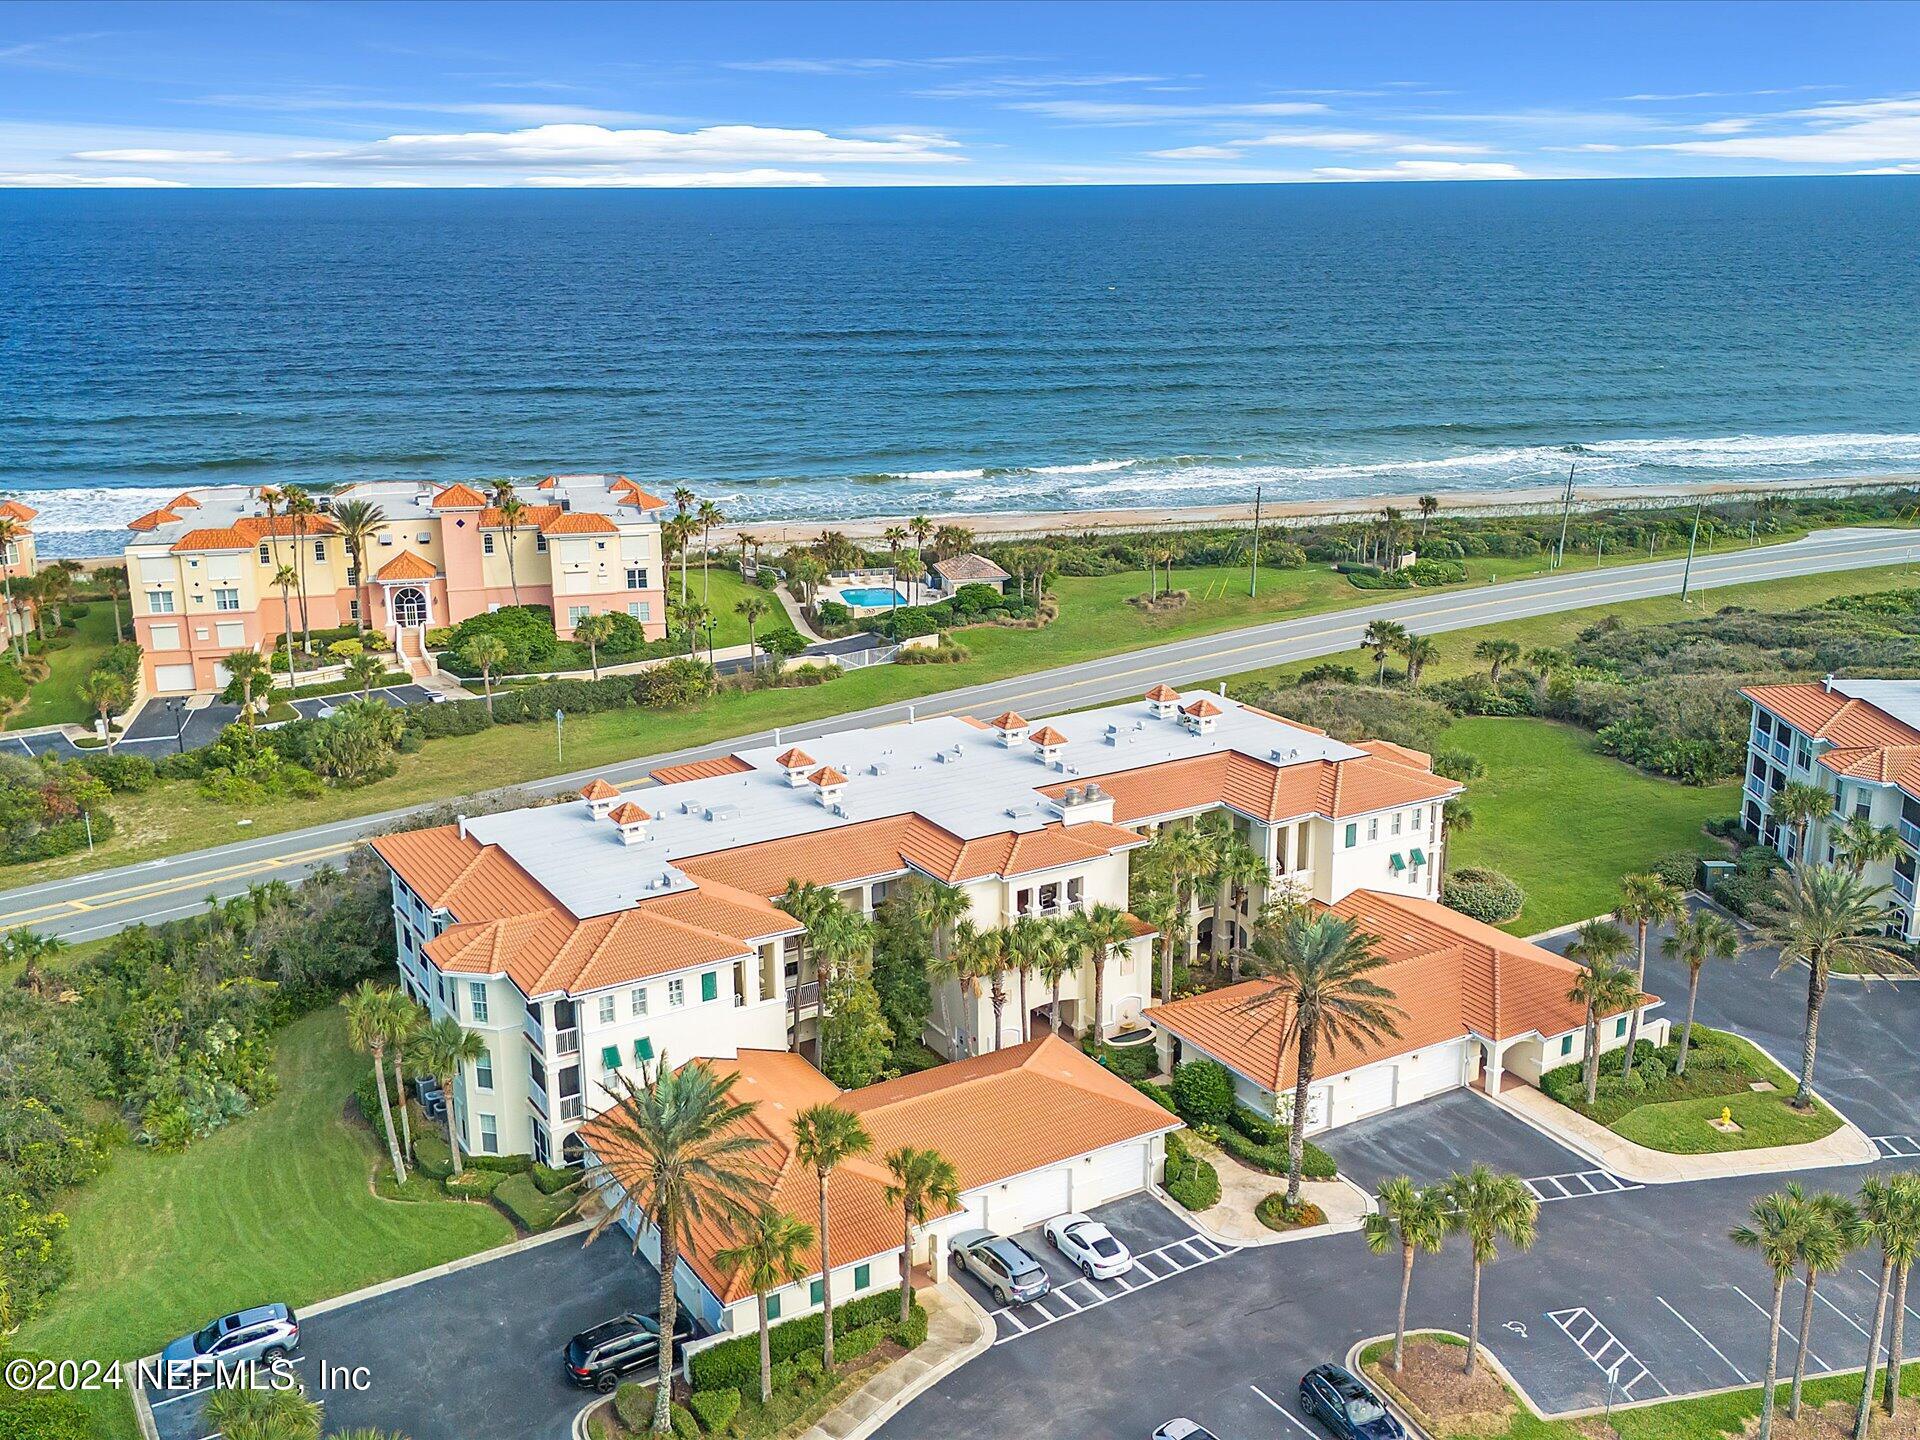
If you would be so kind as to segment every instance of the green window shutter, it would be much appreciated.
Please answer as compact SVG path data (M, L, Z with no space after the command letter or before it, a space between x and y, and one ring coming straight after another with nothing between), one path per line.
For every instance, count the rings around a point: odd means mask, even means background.
M711 1002L717 999L718 987L718 977L717 972L706 972L701 975L701 999L706 1002Z
M774 1320L779 1318L781 1314L781 1296L777 1291L768 1295L766 1301L766 1312L769 1320Z
M1622 1037L1627 1033L1628 1021L1627 1017L1623 1016L1616 1020L1615 1031L1616 1037Z
M608 1070L615 1070L619 1068L620 1062L620 1053L618 1045L609 1045L602 1048L602 1059L604 1068Z
M810 1282L809 1293L809 1303L815 1305L821 1304L823 1297L823 1285L821 1280L817 1278Z
M634 1055L637 1063L644 1063L650 1061L654 1058L654 1050L650 1038L642 1036L636 1039L634 1043Z
M1357 824L1349 823L1345 828L1344 842L1346 847L1351 848L1357 844Z
M871 1268L869 1263L856 1266L854 1278L854 1287L856 1292L866 1290L871 1285Z
M1394 852L1390 858L1390 869L1396 873L1406 868L1405 862L1402 856L1399 852Z
M1571 1054L1573 1047L1573 1036L1570 1034L1562 1037L1560 1053L1563 1057Z
M1424 866L1427 862L1422 849L1414 847L1411 851L1411 863L1416 867Z

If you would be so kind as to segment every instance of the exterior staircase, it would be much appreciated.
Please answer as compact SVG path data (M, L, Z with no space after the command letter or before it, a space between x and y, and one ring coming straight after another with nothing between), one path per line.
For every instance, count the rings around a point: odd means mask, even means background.
M426 655L422 629L415 627L402 627L398 633L398 652L409 675L416 680L424 680L432 675L434 667Z

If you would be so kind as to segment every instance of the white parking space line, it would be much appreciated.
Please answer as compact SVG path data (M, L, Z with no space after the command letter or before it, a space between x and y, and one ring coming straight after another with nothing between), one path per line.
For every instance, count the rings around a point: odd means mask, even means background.
M150 1409L158 1409L185 1400L205 1396L218 1386L210 1379L204 1383L157 1400L151 1398L151 1389L148 1402ZM301 1365L307 1357L303 1355L287 1356L286 1363L290 1365Z
M1249 1388L1261 1399L1300 1430L1311 1436L1317 1436L1315 1432L1302 1420L1256 1385L1250 1385Z
M1213 1245L1199 1246L1176 1240L1135 1257L1135 1265L1119 1283L1124 1287L1113 1294L1099 1289L1083 1278L1071 1281L1015 1312L1013 1307L1002 1306L988 1313L995 1317L1005 1317L1015 1326L1014 1333L997 1335L995 1346L1023 1337L1079 1313L1096 1308L1157 1283L1236 1253L1234 1249ZM1092 1297L1084 1301L1064 1293L1076 1284L1084 1288ZM1044 1302L1055 1299L1063 1301L1059 1315L1047 1308ZM1142 1262L1154 1261L1154 1267ZM1156 1267L1165 1267L1164 1274Z
M1770 1318L1769 1310L1751 1297L1738 1285L1730 1287L1764 1318ZM1778 1328L1790 1347L1797 1347L1798 1341L1797 1335L1787 1327L1784 1314ZM1809 1346L1807 1353L1816 1370L1823 1371L1830 1367Z
M1548 1317L1597 1368L1612 1379L1622 1394L1634 1399L1633 1388L1643 1381L1649 1381L1664 1394L1672 1393L1605 1324L1584 1307L1572 1308L1548 1313Z
M1840 1309L1816 1286L1814 1293L1815 1300L1826 1307L1863 1337L1867 1335L1867 1330L1852 1317ZM1804 1304L1805 1281L1797 1274L1794 1279L1800 1285ZM1882 1350L1886 1350L1886 1342L1882 1341Z
M1738 1376L1743 1383L1751 1383L1751 1377L1722 1352L1713 1342L1663 1297L1655 1296L1660 1304L1677 1319Z
M1628 1182L1603 1169L1532 1177L1522 1181L1541 1203L1621 1193L1646 1187Z
M1876 1288L1876 1295L1880 1277L1864 1270L1856 1270L1860 1275ZM1916 1312L1913 1307L1910 1305L1905 1307L1908 1315L1917 1321L1920 1321L1920 1312Z
M1875 1145L1881 1150L1883 1157L1904 1159L1920 1157L1920 1138L1912 1135L1889 1135L1870 1137Z

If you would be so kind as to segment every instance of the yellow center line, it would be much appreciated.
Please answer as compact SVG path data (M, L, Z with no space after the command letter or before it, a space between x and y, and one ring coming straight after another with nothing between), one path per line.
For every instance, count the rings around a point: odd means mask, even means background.
M135 899L156 899L194 890L202 890L222 882L336 856L348 852L361 842L355 840L272 857L257 859L176 878L148 882L81 898L52 901L0 916L0 928L83 914Z

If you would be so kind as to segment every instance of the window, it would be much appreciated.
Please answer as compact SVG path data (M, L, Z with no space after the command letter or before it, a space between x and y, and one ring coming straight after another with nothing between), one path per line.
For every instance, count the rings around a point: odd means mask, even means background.
M147 602L150 613L163 614L170 614L175 612L174 597L170 591L160 590L152 590L147 593Z
M774 1320L779 1318L781 1314L781 1296L779 1292L772 1292L766 1298L767 1316L769 1320Z
M544 1065L540 1058L529 1050L529 1071L533 1090L544 1094L547 1089L547 1077Z
M647 588L648 573L644 567L629 566L626 570L626 588L635 590Z
M651 621L651 602L630 602L627 607L627 612L630 617L644 623Z
M487 1154L498 1154L499 1150L496 1116L483 1113L478 1116L481 1151Z
M1628 1025L1628 1019L1625 1015L1616 1020L1614 1030L1616 1038L1624 1037L1627 1031Z
M855 1267L854 1282L854 1288L856 1292L863 1291L870 1287L871 1281L871 1264L862 1264Z
M1574 1038L1571 1033L1562 1037L1560 1048L1560 1053L1563 1057L1571 1055L1573 1048Z
M1402 816L1401 812L1394 812L1391 818L1391 824L1390 833L1396 836L1400 834L1402 830Z
M1070 877L1066 883L1067 902L1069 906L1078 907L1084 902L1084 881L1082 877Z
M809 1289L809 1304L818 1305L822 1303L823 1293L822 1281L817 1278L810 1282Z
M496 540L494 534L490 532L482 532L483 553L490 556L496 552Z
M1024 888L1016 891L1016 914L1023 916L1031 913L1033 900L1033 891L1029 888Z
M1345 828L1344 845L1350 849L1357 844L1357 823L1348 823Z
M350 564L346 571L345 579L347 586L357 586L359 579L359 573L357 567Z
M648 991L643 985L632 989L630 993L630 1014L635 1017L645 1016L648 1012Z
M703 1002L711 1002L716 1000L718 996L718 972L710 971L701 974L701 998Z
M651 1039L643 1036L636 1039L634 1043L634 1055L636 1063L644 1064L653 1060L655 1051Z
M491 1091L494 1087L491 1054L488 1052L481 1055L475 1062L474 1074L476 1089Z
M1367 823L1367 837L1370 842L1377 840L1379 833L1379 817L1370 817Z
M598 996L598 1016L600 1024L612 1024L615 1020L615 998L611 993Z
M313 557L315 561L322 562L327 560L326 541L317 538L313 543Z
M545 553L548 549L548 545L544 533L536 532L535 539L535 548L538 553Z
M156 624L149 629L150 648L156 650L170 650L179 648L180 642L179 626L175 624Z
M349 607L350 617L357 622L360 618L360 604L358 598L350 598L349 603ZM350 575L349 582L350 585L355 583Z
M270 543L262 542L258 548L258 562L264 565L272 563L272 555Z
M670 1008L679 1008L685 1004L685 983L683 978L673 978L668 981L667 986L668 1003Z
M470 1018L478 1022L486 1022L489 1013L487 987L484 981L474 981L469 984L469 1002Z
M568 606L568 623L570 627L576 626L589 615L590 609L586 606Z
M215 588L214 593L215 607L217 611L238 611L240 607L239 591L235 588Z

